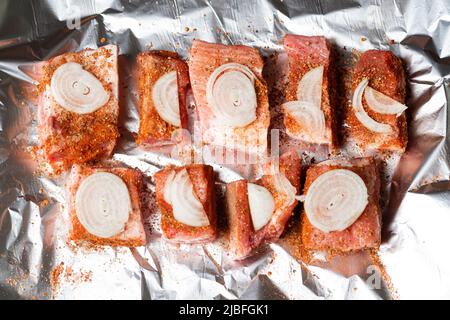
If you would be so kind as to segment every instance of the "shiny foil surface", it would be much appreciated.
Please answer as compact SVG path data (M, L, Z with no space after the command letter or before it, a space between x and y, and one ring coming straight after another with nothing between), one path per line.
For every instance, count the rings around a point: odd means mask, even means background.
M124 0L0 1L0 299L370 299L450 299L450 157L448 101L450 97L450 1L425 1L375 0L369 1L243 0L158 0L152 1ZM204 245L176 245L163 240L158 225L159 216L152 197L152 175L166 164L176 162L163 156L141 150L133 143L139 124L135 92L130 84L131 68L136 53L154 49L172 50L187 58L193 38L227 44L243 44L258 48L269 64L275 53L282 53L281 38L288 33L325 36L345 55L372 49L388 49L403 59L407 74L409 139L406 154L386 166L388 174L384 199L382 244L377 255L363 253L333 258L328 262L308 264L296 255L291 234L299 218L298 209L286 234L278 242L266 246L244 261L231 261L226 252L226 229L216 242ZM149 193L147 208L151 213L145 223L148 235L147 246L134 249L78 246L67 242L67 223L65 177L48 177L41 173L31 150L38 142L36 127L36 78L33 71L38 63L65 52L98 47L108 43L120 46L120 78L122 90L120 125L121 137L113 155L113 160L138 168L146 174ZM218 174L219 216L224 216L221 194L224 183L238 178L239 174L227 167L215 165Z

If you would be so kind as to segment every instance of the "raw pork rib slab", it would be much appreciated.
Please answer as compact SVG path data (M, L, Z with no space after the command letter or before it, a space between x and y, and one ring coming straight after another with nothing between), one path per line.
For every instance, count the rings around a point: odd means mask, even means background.
M283 42L284 47L288 56L289 67L288 72L288 81L285 98L287 102L298 100L297 92L299 83L306 74L315 68L323 66L323 77L320 103L320 108L324 116L324 125L325 129L323 135L313 127L309 127L309 121L298 121L289 114L285 112L284 123L288 134L292 137L308 143L321 144L326 144L333 148L336 146L337 140L335 129L335 115L333 103L331 85L333 84L334 72L332 49L329 42L322 36L285 35Z
M96 50L88 49L75 53L69 53L58 56L46 62L43 67L43 76L39 84L40 92L40 102L38 108L38 124L39 137L46 161L49 163L55 173L67 170L74 164L80 164L109 157L116 143L119 134L117 126L119 109L118 98L118 68L117 70L118 48L114 45L107 45ZM52 94L51 85L51 79L56 69L67 62L76 62L98 79L109 96L109 100L101 107L92 113L80 114L69 111L58 104Z
M161 212L161 227L164 237L175 242L198 243L211 241L215 239L217 235L217 222L215 200L215 175L212 167L208 165L198 164L193 164L187 166L179 167L173 166L169 166L158 172L154 175L154 179L156 187L156 199ZM206 214L207 225L199 226L192 226L178 220L175 216L172 204L167 202L165 198L165 191L169 178L172 173L178 174L186 169L188 175L188 179L192 185L192 193ZM180 194L173 191L173 189L169 192L172 197L177 196L181 197L185 196L187 192ZM187 211L187 205L181 209ZM183 199L173 199L176 201Z
M226 147L244 152L253 153L265 153L267 148L267 133L270 120L267 87L262 77L262 71L264 63L257 49L241 45L230 45L214 44L198 40L194 40L190 51L189 68L191 83L198 113L203 143L208 145ZM217 117L213 106L208 103L207 94L207 87L209 78L217 68L226 64L239 64L249 68L255 78L254 83L257 104L256 111L256 119L247 125L242 127L227 127L223 125L223 120ZM248 106L240 106L243 108ZM238 90L241 88L234 88Z
M235 259L242 259L250 255L252 250L267 242L276 241L281 235L297 204L296 199L293 203L289 204L287 197L276 190L275 183L273 175L264 175L255 183L264 187L269 190L273 197L275 202L275 210L267 224L260 229L256 231L253 225L249 204L248 191L248 184L247 180L239 180L227 184L226 196L228 216L230 231L230 254ZM294 188L299 193L301 168L301 161L295 152L289 152L280 157L280 173L284 174Z
M104 245L133 247L145 245L146 239L141 212L141 200L143 184L143 175L139 170L119 167L92 167L81 165L74 165L71 170L67 186L69 201L69 207L71 224L70 239L76 241L85 241L93 244ZM131 202L131 210L123 231L109 238L104 238L93 235L82 225L77 215L75 202L77 191L80 185L85 179L93 174L102 172L111 173L121 178L127 187ZM101 216L101 212L97 213Z
M152 51L154 52L140 53L137 58L140 123L139 134L137 138L137 144L142 145L155 146L173 143L173 136L175 129L188 129L186 102L186 95L189 85L189 78L188 67L186 63L180 59L176 53L167 51ZM156 83L164 76L174 72L176 76L177 93L177 97L179 108L180 125L178 126L165 121L158 113L152 93ZM173 98L166 90L167 98ZM162 89L168 89L163 87Z
M305 248L309 250L325 250L331 252L348 252L372 248L378 248L381 240L381 214L379 202L380 200L380 178L378 168L373 158L359 158L348 161L337 161L329 160L312 166L307 170L304 191L306 196L308 189L315 179L325 172L336 169L347 169L352 171L361 177L367 187L368 199L368 203L365 209L356 221L346 229L341 231L333 231L326 233L318 229L311 224L305 212L302 212L301 227L302 242Z
M405 95L406 89L405 74L401 60L390 51L370 50L361 55L353 74L352 87L354 91L360 82L366 77L369 81L369 86L395 100L403 104L405 103ZM346 120L349 126L349 131L350 137L362 150L367 149L390 150L402 152L405 150L407 142L407 124L405 112L397 117L397 115L381 114L374 111L368 107L364 97L363 104L365 110L371 118L378 122L390 125L394 132L390 134L377 133L370 130L363 125L356 117L351 106L348 108Z

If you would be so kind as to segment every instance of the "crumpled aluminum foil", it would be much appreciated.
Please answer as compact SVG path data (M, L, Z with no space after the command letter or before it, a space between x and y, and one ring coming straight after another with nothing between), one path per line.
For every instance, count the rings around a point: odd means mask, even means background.
M450 253L447 245L450 241L450 151L448 101L450 97L450 48L449 44L450 4L443 1L405 1L395 0L351 1L239 0L221 1L208 0L102 1L14 1L0 2L0 298L49 299L183 299L339 299L450 298ZM410 141L406 152L395 167L383 216L383 242L376 259L365 254L334 258L332 263L309 265L296 258L286 236L243 262L232 262L225 253L223 237L212 244L191 246L170 244L161 238L156 215L152 215L146 223L149 230L148 246L134 249L93 248L77 247L66 242L67 222L64 207L64 178L48 178L36 172L36 161L30 156L29 147L37 144L33 66L38 62L64 52L113 43L120 45L122 82L129 81L129 68L136 52L153 49L175 50L185 58L193 38L215 42L255 46L267 57L281 49L279 42L285 33L324 35L341 49L362 51L374 48L391 50L405 61L409 87L408 108ZM121 116L122 137L113 158L144 171L148 177L172 160L136 149L132 133L139 129L135 99L131 93L126 96L127 107ZM217 167L222 183L235 178L236 174L222 167Z

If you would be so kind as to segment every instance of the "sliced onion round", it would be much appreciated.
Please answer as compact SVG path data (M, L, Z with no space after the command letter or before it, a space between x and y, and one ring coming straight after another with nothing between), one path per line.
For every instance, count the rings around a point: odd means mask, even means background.
M363 93L368 84L368 79L364 78L358 85L355 90L353 95L353 99L352 103L355 114L358 120L368 129L374 132L379 133L388 134L392 132L391 126L387 124L377 122L368 115L364 109L363 105L362 100Z
M52 75L50 87L52 94L56 102L66 110L80 114L87 114L95 111L107 103L109 99L109 94L104 88L101 82L92 74L84 69L80 64L73 62L67 62L56 69Z
M284 112L288 114L293 117L296 121L298 123L304 127L308 128L308 132L305 132L305 134L314 134L314 136L319 136L323 137L325 134L325 120L323 112L320 108L318 108L309 102L301 101L291 101L283 104Z
M298 83L297 92L297 100L301 101L310 102L315 106L320 109L321 108L322 88L324 67L323 65L312 69L306 73Z
M131 202L129 192L127 186L121 178L111 173L105 172L97 172L83 179L76 193L75 204L76 214L80 223L90 233L101 238L109 238L123 231L128 220L131 209Z
M374 89L369 86L365 88L364 96L366 100L368 106L374 111L383 114L396 114L398 117L401 113L407 109L407 106L378 91Z
M247 67L241 64L235 63L229 63L219 66L210 76L207 83L206 94L207 100L213 111L220 123L226 126L237 127L243 127L253 122L256 118L257 99L254 85L255 77L251 70Z
M275 209L275 202L273 197L269 190L259 185L251 183L248 183L247 186L248 197L250 212L254 229L257 231L266 225L270 220Z
M335 169L324 173L314 180L307 192L304 205L307 216L312 225L324 232L339 231L344 230L353 224L364 211L368 203L368 194L366 185L360 176L350 170L344 169Z
M173 169L167 177L163 192L164 200L172 206L173 215L176 220L186 225L194 227L201 227L209 225L209 220L204 209L202 204L196 196L194 192L193 186L186 168L176 173Z
M176 71L172 71L165 74L158 79L154 85L152 91L152 99L154 103L156 110L162 119L172 125L177 127L181 127L178 92L177 75Z

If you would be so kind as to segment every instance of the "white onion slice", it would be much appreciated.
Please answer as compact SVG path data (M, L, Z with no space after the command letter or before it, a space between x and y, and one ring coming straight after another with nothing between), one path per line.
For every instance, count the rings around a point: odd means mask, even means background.
M300 124L304 127L309 128L307 133L312 134L317 137L319 136L322 137L325 135L325 120L323 112L320 108L318 108L309 102L301 101L292 101L282 104L285 113L289 114L291 116Z
M107 103L109 99L109 94L104 88L101 82L91 73L83 69L80 64L73 62L67 62L56 69L52 75L50 87L52 94L56 102L66 110L80 114L87 114L95 111Z
M235 63L229 63L220 66L213 71L208 80L206 90L206 95L208 103L211 107L214 113L222 125L234 127L243 127L253 122L256 118L257 99L254 85L255 77L251 70L247 67L241 64Z
M368 106L374 111L383 114L395 114L398 116L400 116L402 112L406 110L407 106L378 91L374 89L369 86L367 86L364 93L365 98Z
M165 74L158 79L154 85L152 91L152 99L154 103L156 110L162 119L172 125L178 127L182 126L181 125L178 92L177 75L176 71L172 71Z
M247 186L248 197L250 212L253 224L255 231L259 230L267 224L271 218L273 213L275 209L275 202L273 197L269 190L259 185L251 183L248 183Z
M194 192L193 186L186 168L176 173L173 169L167 177L163 192L164 200L172 206L173 214L174 218L183 224L194 227L201 227L209 225L209 220L204 209L202 204L196 196Z
M341 231L352 225L364 211L368 203L368 195L367 188L361 177L352 171L345 169L335 169L324 173L315 179L308 189L306 196L304 205L307 216L312 225L324 232Z
M76 214L80 223L90 233L98 237L107 238L114 236L123 231L128 220L131 209L131 202L129 192L127 186L121 178L111 173L105 172L97 172L83 179L76 193L75 202Z
M297 190L296 189L285 175L281 173L278 173L273 175L275 189L276 189L278 193L284 194L286 197L286 206L291 206L289 205L293 204L296 199L296 194Z
M368 79L364 78L358 85L355 90L353 95L353 99L352 103L355 114L358 120L368 129L374 132L386 134L391 133L392 129L390 125L378 122L373 119L368 115L364 109L363 105L362 100L363 93L368 84Z
M301 101L310 102L315 106L320 109L321 108L322 88L324 67L323 65L312 69L306 73L298 83L297 92L297 100Z

